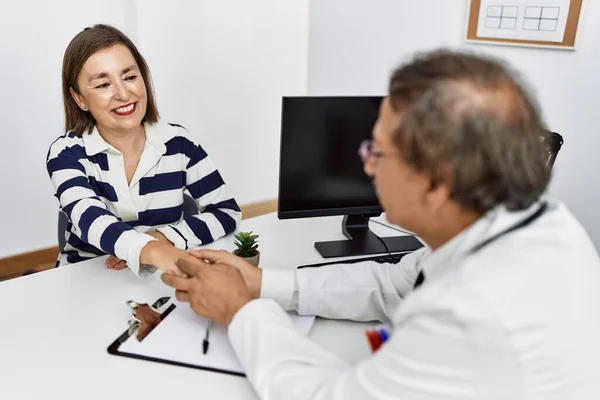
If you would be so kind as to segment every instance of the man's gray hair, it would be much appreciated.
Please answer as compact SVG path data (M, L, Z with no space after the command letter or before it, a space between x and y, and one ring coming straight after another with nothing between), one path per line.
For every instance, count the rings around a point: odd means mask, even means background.
M401 116L400 123L394 135L394 142L404 159L419 170L430 174L434 184L445 183L452 187L451 197L462 205L483 213L500 204L504 205L510 210L521 210L535 202L545 191L550 178L550 169L547 165L548 152L542 140L546 132L543 125L538 107L515 73L499 61L470 54L445 50L439 50L416 56L411 62L396 69L390 78L389 95L392 106Z

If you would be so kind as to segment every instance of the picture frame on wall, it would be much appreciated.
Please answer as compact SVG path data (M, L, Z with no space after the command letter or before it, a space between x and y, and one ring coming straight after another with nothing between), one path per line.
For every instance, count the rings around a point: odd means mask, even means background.
M467 17L466 42L505 45L542 47L569 50L575 50L579 22L583 4L583 0L470 0Z

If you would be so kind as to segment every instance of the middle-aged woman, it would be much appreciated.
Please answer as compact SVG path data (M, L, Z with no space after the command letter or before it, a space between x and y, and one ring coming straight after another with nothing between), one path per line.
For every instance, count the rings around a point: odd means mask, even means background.
M105 261L108 268L121 269L127 266L138 276L148 275L156 269L181 275L176 265L177 259L187 257L186 249L208 243L234 231L239 223L241 212L234 199L228 194L224 181L204 150L184 128L161 121L154 96L148 66L132 41L116 28L105 25L96 25L85 29L73 38L64 55L62 73L63 98L67 133L56 140L50 147L47 159L47 168L63 213L68 217L65 246L59 255L58 265L70 264L106 254L112 255ZM183 218L184 192L189 193L198 207L199 213Z

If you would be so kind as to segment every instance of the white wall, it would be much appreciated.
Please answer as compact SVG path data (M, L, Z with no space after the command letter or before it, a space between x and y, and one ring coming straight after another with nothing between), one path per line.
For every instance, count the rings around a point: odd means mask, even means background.
M312 0L310 7L310 28L308 70L308 94L313 95L360 95L385 93L389 73L401 61L405 61L413 52L445 46L464 48L487 53L506 59L521 71L537 93L549 127L563 135L565 142L555 163L551 193L564 200L588 231L598 248L600 248L600 218L597 204L600 197L600 164L597 160L600 153L600 130L598 122L598 92L600 88L600 23L600 1L585 1L581 18L576 51L470 44L463 42L468 0Z
M144 0L137 3L137 21L140 49L149 63L155 86L159 108L163 118L180 124L201 137L204 144L239 203L245 203L277 197L281 96L286 95L302 95L306 93L309 0L282 1L278 0L230 0L174 1L167 4L162 0Z
M98 23L110 23L121 29L135 41L149 63L156 89L159 109L164 119L181 124L202 137L210 154L240 203L277 197L280 101L282 95L306 94L308 27L308 0L285 2L273 0L104 0L100 2L91 0L34 1L0 2L0 134L4 144L0 152L0 220L4 228L0 232L0 258L56 245L57 203L45 167L45 158L50 143L64 132L60 79L63 53L71 38L86 26Z
M99 22L111 23L128 33L125 24L122 0L103 0L101 8L94 0L62 0L58 1L1 1L0 6L0 137L3 144L0 149L0 258L32 250L57 245L57 219L58 201L53 196L53 189L46 171L45 160L49 146L54 139L65 132L61 93L61 66L63 53L72 37L86 26Z

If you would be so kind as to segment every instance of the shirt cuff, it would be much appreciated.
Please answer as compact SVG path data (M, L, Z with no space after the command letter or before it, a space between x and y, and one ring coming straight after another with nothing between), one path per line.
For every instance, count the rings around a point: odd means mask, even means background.
M297 311L298 301L298 289L296 273L296 269L262 269L262 276L260 298L267 298L275 300L282 308L288 311Z
M128 251L127 264L129 268L133 271L135 275L141 278L145 278L153 274L157 269L156 267L148 265L140 265L140 254L143 248L147 244L152 241L157 241L158 239L146 234L139 234L136 238L129 246Z
M176 228L166 225L155 230L161 233L176 247L183 250L187 250L188 248L187 241L184 236L182 236Z
M238 356L243 352L244 343L251 343L255 348L256 341L247 339L258 332L257 327L265 327L265 319L273 321L276 320L278 323L291 328L295 327L289 316L271 299L255 299L243 305L234 316L228 327L228 337Z

